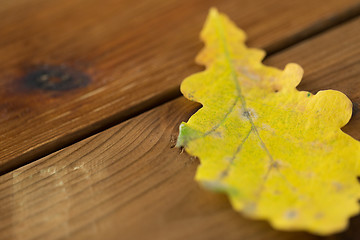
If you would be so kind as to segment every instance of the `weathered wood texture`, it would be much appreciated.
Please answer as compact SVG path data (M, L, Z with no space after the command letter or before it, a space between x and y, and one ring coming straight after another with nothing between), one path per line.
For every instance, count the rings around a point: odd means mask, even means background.
M4 0L0 6L0 137L0 173L51 152L99 130L112 123L121 121L133 115L167 100L178 94L178 85L183 78L191 73L202 69L194 64L193 58L201 47L197 37L210 6L217 6L249 33L249 44L273 51L353 16L360 12L360 0L324 0L320 1L306 0L289 1L277 0L238 1L222 0L194 0L190 1L178 0L148 0L144 1L116 0L101 1L97 0L31 0Z
M341 234L322 238L303 233L286 233L274 230L265 222L248 220L233 211L224 196L202 190L193 179L198 161L174 147L179 123L188 119L191 114L200 106L181 98L156 108L137 117L0 177L0 239L47 239L51 238L88 239L241 239L253 240L258 239L295 240L326 239L330 240L351 239L360 239L359 219L355 217L349 230ZM315 92L321 89L338 89L346 93L353 102L360 103L360 86L359 82L360 68L360 19L356 19L346 24L293 47L266 60L267 64L282 67L289 61L299 62L305 67L305 77L299 89ZM349 134L360 140L360 114L355 114L346 129Z

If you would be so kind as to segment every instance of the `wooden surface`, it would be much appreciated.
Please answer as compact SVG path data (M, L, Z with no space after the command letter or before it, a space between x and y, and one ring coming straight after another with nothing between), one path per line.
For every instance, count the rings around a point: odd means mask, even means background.
M97 0L2 0L0 7L0 136L0 172L3 173L43 156L101 130L169 100L179 95L178 86L184 77L202 68L194 64L194 57L201 47L198 36L209 7L214 6L225 12L249 34L249 46L263 47L272 53L355 16L360 12L360 0L324 0L320 1L306 0L289 1L279 0L245 0L241 1L229 0L196 0L190 1L176 0L148 0L144 1L114 0L103 1Z
M176 141L179 122L187 120L200 106L181 97L171 102L167 103L91 137L0 177L0 239L167 239L241 239L312 240L316 239L337 240L360 240L360 217L352 219L349 230L336 235L325 237L318 237L306 233L292 232L288 233L273 230L266 222L249 220L234 212L223 195L210 193L200 188L193 179L198 161L178 149L173 147ZM356 18L313 38L306 40L268 58L265 62L269 65L283 67L288 62L298 62L305 68L305 76L298 89L314 92L323 89L336 89L345 92L356 106L360 104L360 18ZM343 130L360 141L360 114L355 111L354 116Z

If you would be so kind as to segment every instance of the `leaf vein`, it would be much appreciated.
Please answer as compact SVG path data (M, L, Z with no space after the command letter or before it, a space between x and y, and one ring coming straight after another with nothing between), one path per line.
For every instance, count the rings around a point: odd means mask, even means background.
M243 139L238 146L236 150L229 161L229 163L226 168L226 169L222 171L218 180L218 181L222 181L224 178L228 176L230 169L231 165L233 164L236 157L239 154L242 149L243 145L246 141L250 135L253 129L251 128Z

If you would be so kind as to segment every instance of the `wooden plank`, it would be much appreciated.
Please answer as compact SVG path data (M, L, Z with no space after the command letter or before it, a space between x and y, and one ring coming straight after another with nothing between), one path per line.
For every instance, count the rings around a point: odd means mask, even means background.
M235 239L241 237L248 239L266 237L274 239L317 239L305 234L286 234L274 231L265 222L254 222L244 219L238 214L232 211L225 197L204 191L194 182L193 178L198 162L173 147L176 131L181 120L186 120L197 106L181 98L113 128L76 144L37 162L1 177L1 194L0 207L1 211L0 228L1 239L53 239L66 237L72 239L218 239Z
M347 232L325 238L320 238L304 233L286 233L273 230L266 222L248 220L231 210L227 200L223 195L210 193L201 189L193 179L198 161L174 147L180 122L186 120L198 109L199 105L181 98L156 108L105 131L0 177L0 239L53 239L57 238L84 239L246 239L308 240L319 239L337 240L345 239L360 239L358 230L360 218L355 218ZM267 64L282 67L289 61L299 62L305 67L305 77L299 88L304 90L337 89L346 93L354 103L360 104L360 86L359 82L360 68L360 18L315 38L297 45L265 60ZM360 114L355 114L346 129L348 133L360 141Z
M320 1L306 0L291 1L277 0L236 1L226 0L167 1L157 0L138 1L122 0L110 0L105 3L99 0L35 0L31 1L19 0L4 0L0 7L0 100L0 172L7 171L67 145L104 128L174 97L178 94L178 85L183 78L191 73L202 69L192 61L202 46L198 39L198 34L210 6L217 6L249 33L249 45L265 48L273 51L353 16L360 12L360 2L356 0L324 0Z

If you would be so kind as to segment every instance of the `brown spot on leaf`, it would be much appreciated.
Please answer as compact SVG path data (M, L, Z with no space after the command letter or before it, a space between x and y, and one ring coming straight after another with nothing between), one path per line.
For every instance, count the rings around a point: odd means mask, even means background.
M343 189L343 185L341 183L337 182L333 182L332 184L335 189L336 192L339 192Z
M275 161L273 162L271 167L275 169L278 169L280 167L280 163L277 161Z
M247 203L244 207L243 211L245 212L243 213L250 214L251 214L256 211L257 205L255 202L251 202Z
M254 119L252 120L257 119L257 115L255 111L256 110L250 109L252 108L248 108L246 109L241 109L241 117L245 120L249 120L247 119L251 118Z
M296 210L289 210L285 212L285 218L289 219L293 219L297 217L298 213Z
M281 89L281 87L277 85L273 85L272 88L275 93L279 92Z
M274 190L273 194L274 192L274 195L281 195L281 191L277 190Z
M316 212L315 219L322 219L324 217L324 213L320 212L318 212L317 214Z

